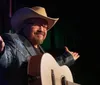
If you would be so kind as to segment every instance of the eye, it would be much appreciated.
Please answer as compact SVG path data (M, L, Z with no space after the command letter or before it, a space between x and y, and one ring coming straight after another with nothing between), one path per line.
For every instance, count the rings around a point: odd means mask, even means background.
M44 29L45 28L47 31L48 27L47 25L46 25L42 25Z

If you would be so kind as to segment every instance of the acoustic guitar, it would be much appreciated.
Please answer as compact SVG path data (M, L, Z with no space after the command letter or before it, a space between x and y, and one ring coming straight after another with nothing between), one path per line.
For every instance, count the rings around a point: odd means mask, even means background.
M39 55L30 57L29 61L28 62L27 75L28 73L28 85L81 85L79 84L74 82L71 71L67 66L68 65L59 66L59 65L56 61L51 54L47 53L42 54L44 55Z

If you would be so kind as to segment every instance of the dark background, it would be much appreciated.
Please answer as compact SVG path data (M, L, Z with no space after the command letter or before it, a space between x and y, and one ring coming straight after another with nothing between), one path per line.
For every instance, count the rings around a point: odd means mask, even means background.
M75 64L70 67L71 70L73 75L74 81L81 84L82 85L99 85L99 73L100 69L99 62L99 52L97 52L98 45L99 41L99 31L95 29L92 30L92 27L94 27L94 23L96 25L93 20L93 12L92 14L88 12L92 9L93 11L92 7L86 8L85 13L84 11L84 7L85 9L86 5L84 5L79 1L53 0L4 0L0 0L0 34L7 32L11 32L12 30L10 24L10 19L14 12L18 9L25 6L30 7L37 5L45 7L48 14L48 16L57 18L58 17L60 18L58 22L56 24L48 33L48 35L45 41L42 45L45 51L49 52L54 55L58 55L64 51L64 46L67 46L70 50L75 51L79 53L80 57L75 63ZM84 18L82 21L80 18L81 12L83 13L82 18ZM82 23L82 25L80 25L80 24L80 19ZM90 23L88 23L92 21L94 22ZM83 6L81 9L81 5ZM10 3L10 1L11 1L11 6ZM11 9L10 10L10 5L11 7ZM81 42L81 47L80 45ZM82 48L82 53L81 51ZM86 26L87 25L89 26Z

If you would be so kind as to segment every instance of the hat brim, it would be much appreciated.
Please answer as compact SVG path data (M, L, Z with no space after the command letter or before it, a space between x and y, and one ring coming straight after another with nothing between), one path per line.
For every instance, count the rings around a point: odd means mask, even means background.
M34 12L36 11L32 9L27 7L23 7L25 8L22 8L19 10L15 12L14 16L12 16L11 21L12 28L16 31L20 30L19 29L19 27L23 22L25 20L31 18L36 18L36 17L45 19L48 23L48 30L50 30L55 24L59 19L60 18L53 18L44 16L39 14L40 13Z

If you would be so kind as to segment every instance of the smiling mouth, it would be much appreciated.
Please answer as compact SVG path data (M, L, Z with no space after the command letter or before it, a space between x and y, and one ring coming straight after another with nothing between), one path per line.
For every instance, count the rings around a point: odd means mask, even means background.
M42 33L36 33L36 35L40 36L44 36L46 34Z
M43 35L44 37L45 33L43 32L36 32L35 34Z
M37 34L37 37L42 38L45 36L42 34Z

